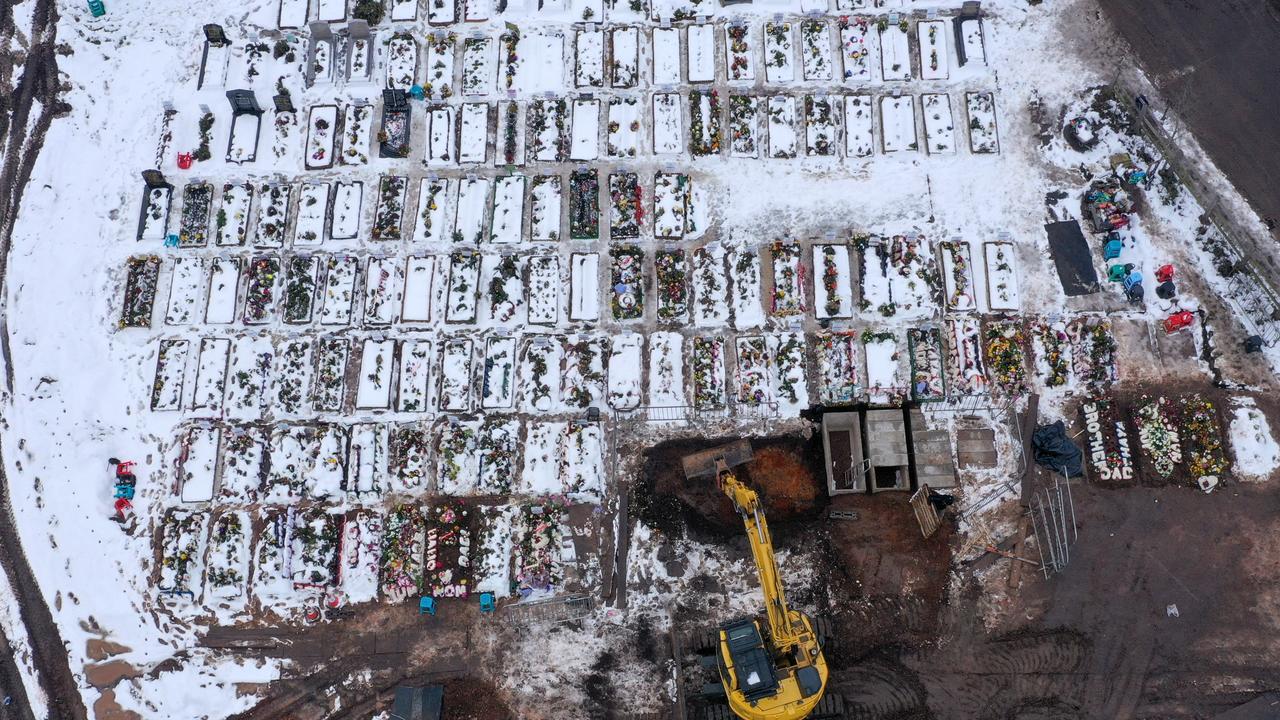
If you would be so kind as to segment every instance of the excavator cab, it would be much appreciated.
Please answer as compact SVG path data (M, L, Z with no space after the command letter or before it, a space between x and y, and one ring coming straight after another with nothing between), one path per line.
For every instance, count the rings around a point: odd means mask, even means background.
M757 622L753 619L744 619L724 626L720 631L720 646L718 655L720 675L724 686L740 692L750 701L757 701L776 694L779 684L771 659L767 650Z

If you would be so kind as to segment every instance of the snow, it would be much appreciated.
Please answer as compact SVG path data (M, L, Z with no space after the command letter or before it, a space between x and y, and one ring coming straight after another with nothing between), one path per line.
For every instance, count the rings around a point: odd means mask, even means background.
M673 93L655 93L652 98L653 114L653 146L655 155L673 155L681 153L684 146L681 113L681 96Z
M675 86L681 82L681 34L679 28L655 28L651 31L652 37L652 83L657 86Z
M903 97L882 97L880 101L882 128L882 145L885 153L918 150L918 141L915 120L914 99L911 95Z
M1265 414L1253 404L1252 400L1237 400L1237 407L1233 408L1230 426L1230 442L1235 461L1234 469L1237 474L1251 480L1268 480L1280 464L1280 443L1277 443Z
M882 76L885 81L908 81L912 80L912 74L908 35L899 25L891 24L884 30L880 32L879 42L881 53L881 68ZM903 20L904 26L907 21Z
M931 154L955 154L955 134L949 97L945 94L924 94L922 98L927 151Z
M794 158L796 154L796 145L797 139L795 126L796 118L795 98L788 96L770 96L768 100L767 112L768 118L768 157L778 159Z
M574 80L576 87L599 87L603 86L604 70L604 34L602 30L578 30L576 35Z
M711 82L715 80L715 26L707 24L689 26L687 33L687 51L688 81L692 83Z
M576 321L596 321L599 316L599 255L595 253L576 253L571 256L570 264L571 278L569 319Z
M925 80L946 80L950 73L950 54L948 48L948 37L951 33L946 23L939 20L922 22L917 23L918 44L920 55L921 78Z
M844 113L845 155L849 158L872 156L874 150L872 98L867 95L852 95L844 97Z
M783 84L793 82L795 78L793 35L791 24L786 22L767 22L765 26L764 60L766 81L771 84Z
M600 105L598 100L589 100L577 99L572 104L572 129L569 158L575 161L589 161L597 159L599 155Z

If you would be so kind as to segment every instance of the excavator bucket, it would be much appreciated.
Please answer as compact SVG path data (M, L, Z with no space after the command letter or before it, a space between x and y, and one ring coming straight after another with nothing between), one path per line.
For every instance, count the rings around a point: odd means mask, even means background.
M744 439L691 454L682 458L682 466L687 479L716 476L718 462L723 461L726 467L731 468L751 461L753 457L752 448L750 442Z

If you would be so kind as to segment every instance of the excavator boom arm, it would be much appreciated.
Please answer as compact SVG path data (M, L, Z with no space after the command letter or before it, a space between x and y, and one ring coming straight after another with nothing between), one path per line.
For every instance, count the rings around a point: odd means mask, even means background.
M723 463L718 469L718 476L721 489L733 503L743 520L757 569L764 598L771 636L775 647L780 649L791 647L800 641L799 635L793 625L776 561L766 519L755 490L742 483Z

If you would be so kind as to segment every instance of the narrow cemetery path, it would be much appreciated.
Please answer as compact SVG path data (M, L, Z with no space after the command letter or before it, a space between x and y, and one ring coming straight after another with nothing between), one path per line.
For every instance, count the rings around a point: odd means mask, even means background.
M0 61L0 81L6 92L0 94L0 144L5 162L0 167L0 326L5 332L2 348L8 401L13 399L13 373L5 320L8 258L11 238L24 191L52 120L70 110L59 98L59 74L56 57L57 10L53 0L36 0L30 16L31 27L26 28L27 50L19 78L13 83L14 58L8 54ZM19 602L19 611L29 639L39 679L48 699L51 720L87 718L86 712L59 631L24 553L14 519L3 461L0 459L0 559L10 579ZM16 31L12 3L0 3L0 40L8 49Z
M1210 156L1262 216L1280 221L1280 196L1273 191L1280 178L1275 158L1280 156L1280 93L1276 93L1276 78L1280 73L1280 56L1273 50L1280 41L1280 6L1273 2L1235 0L1205 3L1157 0L1099 3L1123 37L1127 40L1173 110L1183 117ZM1280 239L1280 224L1271 231L1274 238Z
M0 706L0 720L36 720L31 710L30 704L21 675L21 671L13 655L14 651L7 638L0 631L0 695L14 698L11 706Z

